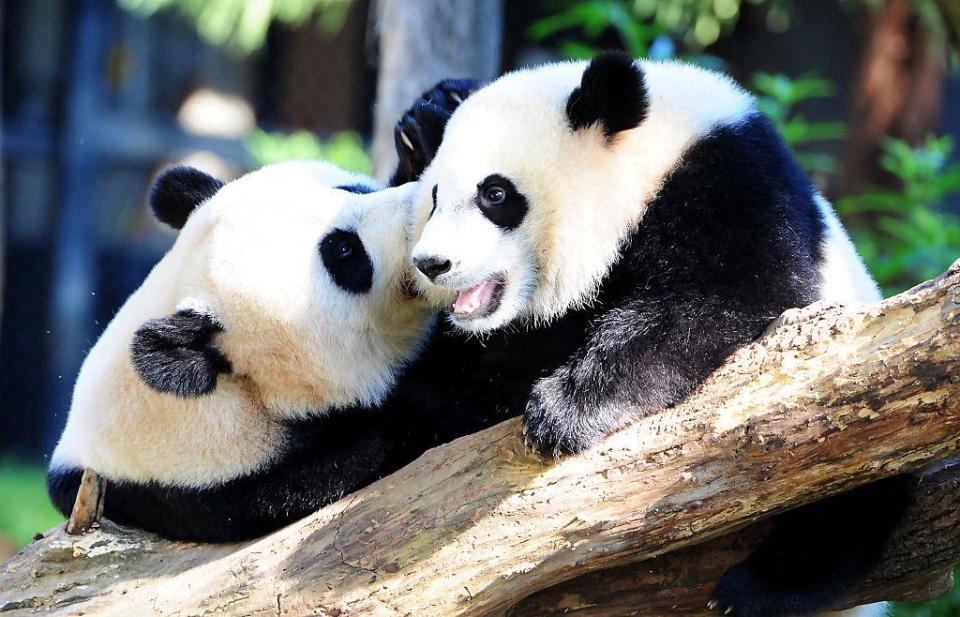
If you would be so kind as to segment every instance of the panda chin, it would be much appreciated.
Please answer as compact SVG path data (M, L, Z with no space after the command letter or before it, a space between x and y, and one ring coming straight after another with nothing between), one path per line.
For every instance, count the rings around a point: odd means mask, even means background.
M501 306L506 288L505 278L499 275L490 278L465 290L458 291L452 307L452 316L455 322L459 324L482 319L493 315Z

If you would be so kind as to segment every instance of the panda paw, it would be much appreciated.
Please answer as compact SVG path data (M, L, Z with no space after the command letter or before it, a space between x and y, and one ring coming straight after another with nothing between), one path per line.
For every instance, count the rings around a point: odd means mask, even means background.
M459 79L448 79L439 82L430 89L424 92L402 116L395 126L394 131L395 146L399 159L399 163L394 184L416 180L430 162L438 149L446 123L456 108L462 103L465 98L482 86L481 82L475 80Z
M605 436L605 431L599 431L586 420L587 416L576 403L565 396L561 380L555 376L542 379L534 386L523 417L523 431L525 443L536 452L542 456L558 459L566 455L577 454L589 448Z
M470 79L446 79L440 81L422 94L420 100L428 102L441 108L451 113L471 94L484 86L482 81Z
M804 606L805 602L801 598L785 589L779 590L763 577L748 561L729 568L721 577L710 596L707 607L717 614L732 617L784 617L788 615L807 615L812 613L814 607Z
M710 596L707 606L710 610L718 614L734 617L760 617L766 614L755 610L753 599L757 597L759 591L756 578L744 564L731 567L724 573Z
M395 146L399 161L397 173L398 179L397 184L416 180L425 168L428 162L428 156L432 156L424 146L415 114L415 107L411 107L403 115L394 127L394 134Z

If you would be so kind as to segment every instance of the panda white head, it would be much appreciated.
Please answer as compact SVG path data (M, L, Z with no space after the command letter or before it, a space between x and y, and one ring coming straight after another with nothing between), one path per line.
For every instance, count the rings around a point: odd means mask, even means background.
M266 167L225 185L197 170L182 167L168 170L157 179L149 199L156 217L181 231L175 243L113 319L86 359L78 377L66 430L54 456L54 463L87 465L111 477L193 484L229 477L253 469L278 453L285 421L352 405L374 405L385 397L402 365L413 357L429 329L433 311L411 292L410 244L405 228L415 185L364 194L355 193L365 180L319 162L289 162ZM182 456L169 456L182 447Z
M483 332L519 322L545 322L593 300L601 280L619 253L623 241L643 216L645 207L690 144L718 124L735 121L753 111L752 99L726 77L684 64L638 62L622 54L607 53L589 62L561 63L509 73L467 98L451 117L436 155L422 177L413 220L414 233L420 236L411 256L422 274L419 282L428 290L436 285L456 292L451 321L466 331Z

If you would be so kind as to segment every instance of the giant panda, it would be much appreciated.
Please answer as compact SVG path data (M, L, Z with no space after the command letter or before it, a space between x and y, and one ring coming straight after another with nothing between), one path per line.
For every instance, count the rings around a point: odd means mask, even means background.
M769 121L757 111L753 98L725 76L681 63L636 61L620 53L604 53L592 61L555 64L509 73L469 96L452 112L436 151L418 155L427 162L411 224L417 239L412 255L426 292L449 299L449 316L436 330L414 373L428 378L407 380L407 396L415 398L428 390L457 411L457 416L419 428L439 441L485 426L523 410L525 436L538 451L555 456L578 453L637 418L677 403L691 392L737 348L756 338L782 311L820 300L845 303L878 301L880 294L829 203L812 186ZM894 478L788 513L748 559L724 574L709 604L723 614L753 617L812 614L829 608L870 571L908 504L903 484ZM848 614L883 614L878 604ZM436 115L424 108L425 125L437 126Z
M377 191L369 180L318 162L287 162L266 167L226 184L192 168L174 167L158 177L148 199L158 219L181 231L172 247L114 317L87 356L77 378L67 423L51 460L47 483L53 502L65 516L71 511L83 468L90 467L108 479L104 516L119 523L141 527L173 539L229 541L255 537L303 516L390 471L394 440L381 405L403 367L417 354L431 327L435 311L412 292L406 219L414 184Z

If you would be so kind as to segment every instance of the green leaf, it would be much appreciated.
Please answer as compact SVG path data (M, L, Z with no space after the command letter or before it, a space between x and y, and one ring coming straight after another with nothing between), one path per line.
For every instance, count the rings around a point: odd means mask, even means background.
M269 26L275 22L296 26L303 24L315 14L319 15L318 23L325 32L334 32L340 29L352 0L116 0L121 8L147 18L160 11L176 10L193 22L200 36L212 44L221 45L244 54L254 52L264 44Z
M299 131L288 134L267 132L257 129L245 139L245 147L257 165L265 165L289 160L304 159L325 160L349 171L370 174L372 167L372 161L359 135L349 131L339 132L324 142L308 131Z

